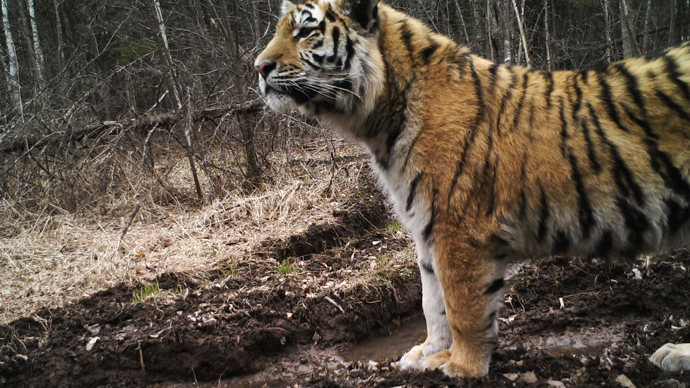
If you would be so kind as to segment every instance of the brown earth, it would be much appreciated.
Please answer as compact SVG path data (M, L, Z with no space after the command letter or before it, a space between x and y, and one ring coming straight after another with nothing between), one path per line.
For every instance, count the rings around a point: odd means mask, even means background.
M516 266L501 314L501 347L494 354L489 376L481 379L451 379L438 372L415 373L397 370L394 362L400 353L370 364L368 360L344 361L339 355L352 344L372 336L384 336L421 312L421 288L415 262L393 259L402 253L412 255L411 242L393 227L383 228L390 220L381 196L370 181L359 198L355 198L336 215L337 223L311 225L306 232L283 240L268 238L255 249L255 255L206 275L203 282L191 276L171 273L158 277L158 295L134 304L133 293L140 289L119 285L64 308L44 310L0 327L0 387L113 387L272 386L343 387L444 386L474 387L621 386L625 376L638 387L690 387L690 375L663 372L646 360L653 350L667 342L690 342L690 252L683 250L655 257L648 268L597 262L558 258ZM264 380L236 378L258 372Z

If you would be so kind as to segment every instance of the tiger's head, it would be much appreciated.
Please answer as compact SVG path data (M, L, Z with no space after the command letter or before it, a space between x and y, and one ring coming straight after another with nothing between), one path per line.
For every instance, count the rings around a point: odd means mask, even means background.
M287 0L281 6L282 16L278 24L276 34L255 62L255 68L259 74L260 89L269 106L275 110L285 112L296 109L308 116L341 121L364 116L373 109L374 102L382 87L383 81L383 64L377 44L379 25L378 0L309 0L300 4L294 4Z

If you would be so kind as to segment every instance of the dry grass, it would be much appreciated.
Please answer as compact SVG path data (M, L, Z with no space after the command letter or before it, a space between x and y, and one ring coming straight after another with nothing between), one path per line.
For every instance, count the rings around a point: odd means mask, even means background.
M312 223L328 222L334 213L357 188L357 179L365 162L361 148L348 143L338 142L326 146L319 142L312 152L301 148L287 158L278 154L271 164L282 168L262 190L249 195L242 188L226 189L224 198L202 206L192 206L173 202L165 206L159 205L152 191L140 196L130 194L137 191L134 183L131 191L121 191L109 198L103 198L99 207L82 213L28 214L7 201L0 202L0 214L14 214L0 229L5 232L0 239L0 295L3 301L0 310L0 323L5 323L22 316L26 316L43 307L58 307L121 283L133 285L150 281L163 272L182 272L201 276L224 262L251 259L254 250L266 237L283 238L303 231ZM188 162L175 160L166 178L181 192L194 193ZM137 202L143 204L124 238L120 237ZM332 168L332 151L339 157L350 156L338 161L338 169ZM208 181L201 171L201 182Z

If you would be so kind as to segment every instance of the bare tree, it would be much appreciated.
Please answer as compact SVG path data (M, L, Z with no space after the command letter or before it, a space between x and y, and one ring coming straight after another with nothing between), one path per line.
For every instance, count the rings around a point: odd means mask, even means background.
M643 39L642 54L646 54L648 49L649 37L649 24L651 4L651 0L647 0L646 3L646 7L644 25L644 34Z
M7 0L1 0L1 4L2 11L4 32L6 40L7 60L7 67L6 74L9 92L9 96L12 104L16 112L23 117L23 105L21 97L19 78L19 66L9 19L9 13L7 5Z
M42 88L45 79L44 64L44 58L40 43L38 28L36 20L35 9L34 4L34 0L26 0L28 9L31 26L32 37L33 45L33 52L36 59L37 71L40 83Z
M550 43L549 26L548 19L549 13L548 0L544 0L544 21L545 39L545 43L547 63L547 70L552 71L553 69L551 59L550 46L549 48Z
M508 63L512 63L512 50L511 45L512 25L512 21L510 9L510 0L502 0L501 4L502 6L502 12L504 40L504 62Z
M519 28L520 35L521 41L521 46L525 55L526 62L527 66L530 66L530 61L527 44L524 31L523 29L523 25L522 21L521 14L518 9L515 0L512 0L512 2L516 16ZM524 1L523 3L523 13L524 11Z
M621 24L621 32L623 47L623 52L624 58L629 58L634 56L634 44L635 46L634 38L631 27L630 14L626 0L619 0L619 5Z

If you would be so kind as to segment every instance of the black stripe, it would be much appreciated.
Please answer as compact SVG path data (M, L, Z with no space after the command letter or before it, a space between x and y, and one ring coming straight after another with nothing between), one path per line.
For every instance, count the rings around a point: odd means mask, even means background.
M638 81L636 77L628 71L623 63L616 63L613 67L623 75L626 81L627 89L628 93L632 96L633 100L637 106L643 113L643 117L647 117L647 112L646 107L643 96L639 89Z
M404 43L408 51L411 60L414 62L414 48L412 44L412 33L408 25L406 20L402 19L399 23L400 25L399 30Z
M522 94L519 100L513 122L513 128L511 131L516 129L518 127L520 116L521 118L521 113L524 103L525 98L527 94L528 72L525 72L523 76L523 81L521 89L522 89Z
M427 63L427 66L430 62L431 57L435 51L439 48L439 44L435 42L432 41L429 46L428 46L421 51L422 57L426 65Z
M530 128L533 128L534 126L534 117L535 107L533 101L530 106L530 110L529 117Z
M567 234L563 231L559 230L556 235L554 242L553 252L556 254L565 253L569 248L571 243L569 238Z
M304 6L311 9L315 9L315 6L311 3L305 3Z
M316 70L318 70L322 69L322 67L315 64L309 60L301 54L299 55L302 57L302 61L303 61L308 64L308 65Z
M580 75L581 73L583 83L586 84L588 83L588 78L589 70L585 70L580 72Z
M551 72L545 71L544 74L545 78L547 82L547 89L545 95L546 100L547 108L551 108L551 95L553 91L554 87L554 85L553 76Z
M517 82L516 76L513 74L510 82L503 95L497 116L496 124L496 128L498 136L502 135L501 134L501 118L505 110L508 101L512 96L513 91L515 87L515 83Z
M355 53L354 45L354 41L348 36L347 35L346 44L346 57L344 67L344 69L349 69L351 60Z
M496 81L496 74L501 65L500 63L493 63L489 68L489 89L493 89L494 86Z
M335 27L332 30L332 35L333 53L331 56L327 57L327 61L332 63L333 62L334 62L338 53L338 48L340 33L340 29Z
M632 205L626 200L619 197L617 200L617 205L623 217L628 233L628 242L631 246L626 250L631 259L638 253L638 248L644 243L643 234L649 226L649 223L644 214L636 207Z
M639 206L644 204L644 195L642 189L635 181L632 173L621 157L616 146L609 141L602 127L597 114L591 104L588 104L589 111L596 128L597 133L609 150L613 159L613 170L612 174L615 182L621 194L626 198L630 196L631 192Z
M583 238L588 238L590 234L591 228L595 223L593 212L587 193L585 189L582 177L579 170L577 160L574 154L570 152L570 163L576 190L578 194L578 208L580 225Z
M576 101L572 112L572 116L575 121L576 125L578 121L578 116L581 108L582 102L582 91L578 83L578 77L577 73L574 77L573 86L575 90L576 94Z
M528 150L526 149L524 150L521 165L521 179L520 177L521 184L519 204L519 213L518 217L523 220L526 215L527 198L526 197L525 189L528 183L527 180L527 175L526 170L528 159Z
M567 142L568 136L567 125L567 121L565 115L564 105L565 105L563 97L561 95L560 103L559 112L561 123L560 127L561 138L561 142L560 147L562 156L566 159L568 158L567 151Z
M498 278L492 282L484 293L484 295L488 295L493 294L501 290L504 286L505 282L503 278Z
M498 173L497 172L499 165L500 161L498 156L496 156L496 160L493 166L492 180L491 185L489 189L490 190L489 194L487 212L487 216L491 216L493 214L495 206L496 190L496 181ZM493 139L492 142L493 144Z
M550 215L550 211L547 198L545 193L543 189L540 184L541 199L540 197L540 219L537 234L537 240L540 244L544 241L547 233L547 222Z
M430 213L430 219L423 231L423 238L428 241L431 235L436 219L436 198L439 191L438 189L433 189L432 200Z
M422 171L415 177L411 183L410 187L410 191L407 199L406 206L406 211L409 212L412 208L413 202L416 194L416 190L419 183L423 176L424 172Z
M307 18L302 21L302 23L306 23L315 22L318 20L314 18L310 16L310 17Z
M302 15L308 15L308 17L312 17L313 15L310 11L306 10L302 10Z
M584 138L586 143L587 149L587 155L592 169L598 174L601 172L601 165L597 159L596 154L595 147L592 141L589 128L586 121L584 121L581 123L583 130Z
M322 20L318 25L318 27L317 28L322 32L320 33L325 34L326 27L326 23L325 20Z
M679 78L684 75L679 71L679 67L673 58L667 54L663 57L666 66L666 70L668 73L668 77L682 92L686 100L690 101L690 87Z
M675 201L671 199L667 199L665 203L668 210L667 217L667 226L669 230L670 235L672 236L676 234L682 226L686 224L690 218L690 207L682 206Z
M626 112L631 119L644 130L646 136L644 140L650 159L650 164L655 172L662 178L667 186L683 197L690 203L690 185L685 179L682 173L673 163L670 156L665 152L659 149L657 141L659 137L652 129L647 122L639 118L632 112L626 108Z
M464 144L460 159L457 164L456 169L449 192L448 199L449 205L453 196L459 177L463 173L466 160L470 148L474 142L476 131L484 116L486 108L483 97L481 81L478 74L475 69L472 61L470 61L470 68L475 84L475 91L478 104L478 111L475 117L475 121L471 128L467 139Z
M387 157L388 161L390 161L392 150L394 146L402 131L401 127L394 127L389 133L386 139L387 153Z
M318 64L322 64L325 57L324 55L314 54L312 54L312 59L314 59Z
M427 262L422 262L421 264L421 268L429 274L432 275L434 275L434 270L432 264Z
M336 21L336 16L334 12L330 9L326 12L325 16L329 20L327 21L334 22Z
M613 236L611 230L607 230L603 232L603 233L597 246L595 250L594 257L601 258L607 258L607 256L613 247Z
M679 105L669 96L659 90L656 90L656 96L663 100L666 105L674 111L682 118L690 122L690 114L687 112Z
M317 49L324 45L322 44L324 43L323 39L322 39L318 41L310 48L313 49Z
M410 144L402 167L401 169L403 172L406 168L409 161L411 157L412 151L413 151L417 141L422 133L421 129L420 129Z
M334 84L335 86L346 90L350 90L351 91L353 87L353 84L351 79L341 79L343 80L336 81Z
M620 129L624 131L629 133L629 130L621 123L619 115L612 98L612 94L611 87L605 79L603 74L599 74L599 81L601 89L601 99L605 102L609 116Z

